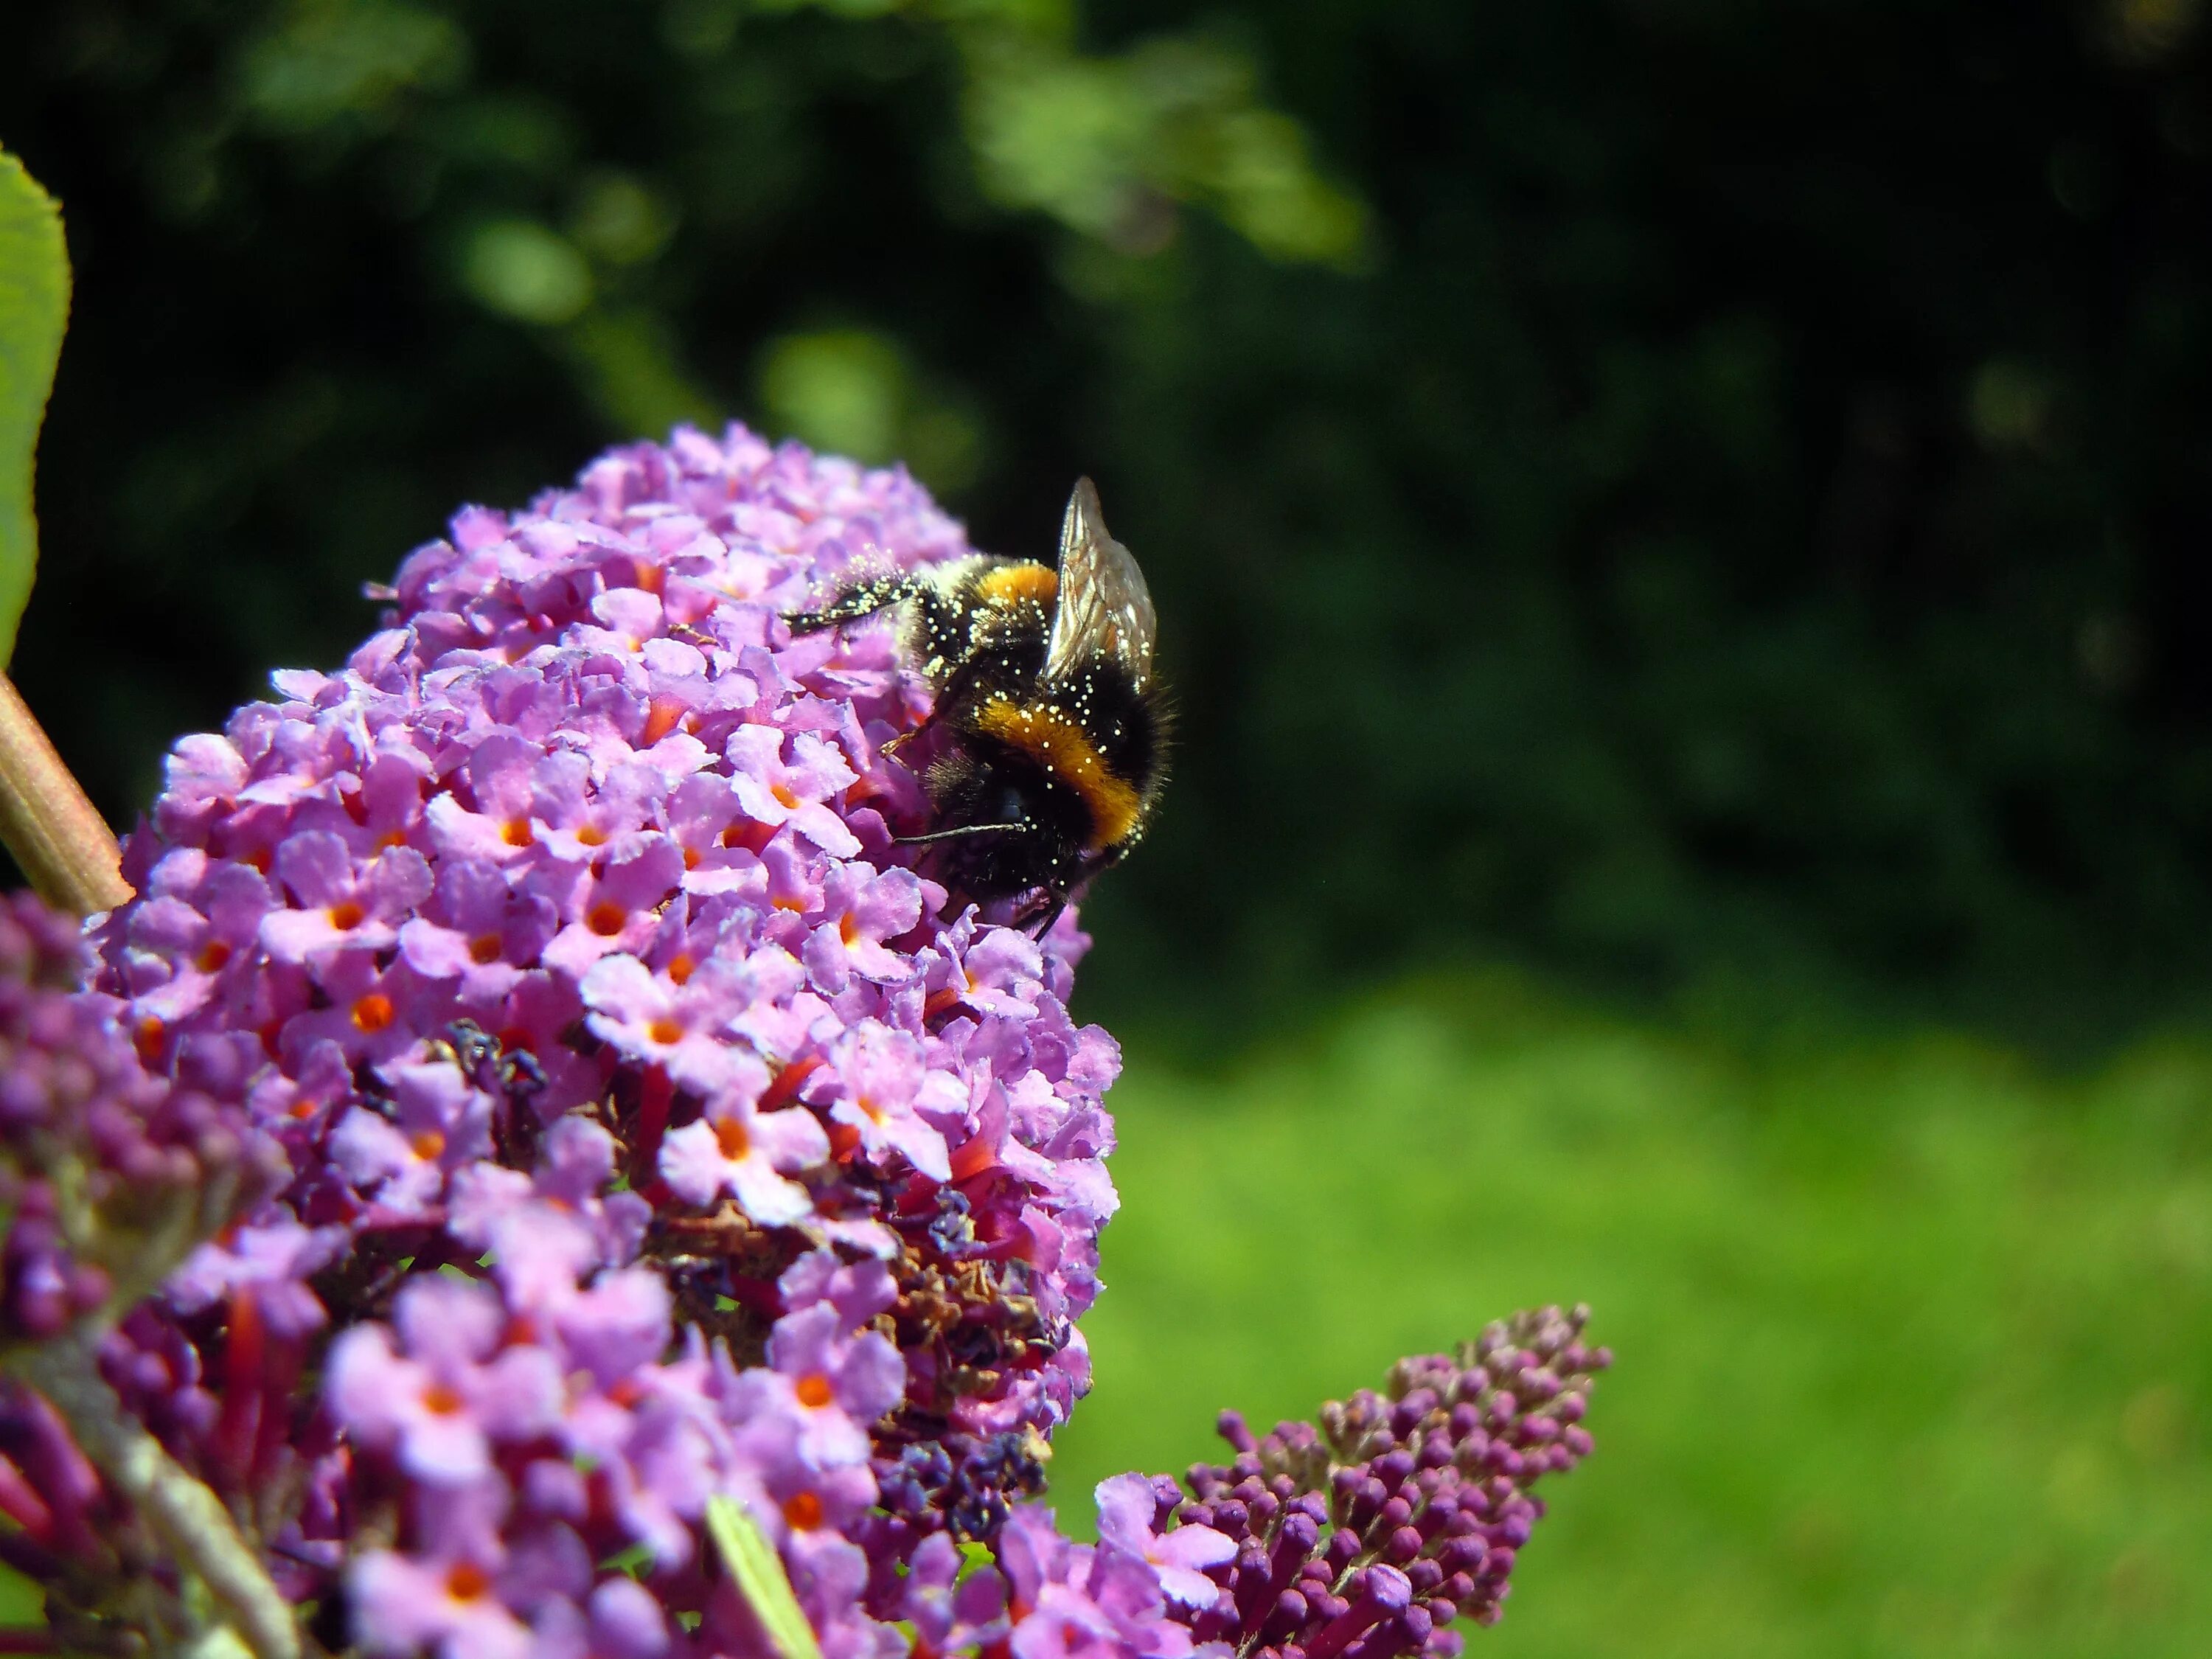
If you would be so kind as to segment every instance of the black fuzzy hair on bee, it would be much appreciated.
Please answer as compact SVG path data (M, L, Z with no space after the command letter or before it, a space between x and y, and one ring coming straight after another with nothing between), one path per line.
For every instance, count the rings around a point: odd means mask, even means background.
M958 896L975 900L1025 897L1016 915L1043 933L1084 884L1125 856L1143 836L1165 777L1170 721L1164 696L1152 675L1157 617L1143 574L1127 549L1107 533L1095 488L1086 477L1077 482L1066 512L1056 564L977 554L927 568L866 578L836 592L817 609L786 617L794 634L816 631L902 607L901 654L931 684L936 701L925 723L898 742L933 741L921 777L933 811L930 828L902 840L930 848L937 872Z

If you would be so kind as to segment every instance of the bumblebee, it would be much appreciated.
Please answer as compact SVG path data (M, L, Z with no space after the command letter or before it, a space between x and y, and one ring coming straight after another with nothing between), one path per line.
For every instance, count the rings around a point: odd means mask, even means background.
M1063 522L1057 564L985 555L861 580L837 592L817 609L785 617L795 635L821 630L902 606L900 652L936 693L923 725L895 741L902 746L934 733L921 779L935 815L931 830L900 842L933 848L937 871L958 896L977 900L1021 898L1014 919L1046 933L1079 886L1125 856L1141 837L1164 781L1168 726L1163 694L1152 678L1157 617L1144 575L1128 550L1107 532L1095 486L1085 477L1076 483Z

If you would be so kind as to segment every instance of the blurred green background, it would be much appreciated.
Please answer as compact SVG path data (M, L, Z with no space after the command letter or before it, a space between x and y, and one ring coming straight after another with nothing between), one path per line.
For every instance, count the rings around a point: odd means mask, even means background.
M1158 831L1098 895L1081 1009L1131 1042L1095 1395L1063 1448L1065 1481L1198 1456L1214 1407L1300 1410L1521 1300L1591 1298L1624 1363L1599 1395L1600 1459L1566 1485L1495 1649L1527 1653L2175 1654L2212 1650L2212 24L2195 0L16 0L0 66L0 137L64 203L79 286L40 471L45 564L16 666L27 696L114 817L138 810L174 734L214 724L275 665L337 660L372 619L358 594L464 501L518 501L608 441L728 413L872 460L903 457L994 550L1042 551L1079 471L1153 577L1185 741Z
M1124 1209L1105 1235L1107 1294L1088 1320L1097 1386L1058 1442L1052 1476L1064 1515L1085 1516L1088 1486L1132 1462L1169 1471L1224 1455L1209 1425L1224 1401L1265 1425L1379 1378L1389 1355L1438 1349L1504 1308L1586 1297L1619 1360L1595 1392L1595 1457L1548 1492L1554 1509L1522 1557L1504 1624L1469 1644L1503 1659L1622 1655L1689 1659L2091 1659L2092 1655L2194 1659L2212 1649L2212 1448L2206 1445L2212 1357L2212 1042L2148 1037L2064 1077L1956 1032L1769 1034L1620 1018L1504 975L1399 985L1227 1067L1195 1072L1158 1063L1141 1042L1115 1096Z

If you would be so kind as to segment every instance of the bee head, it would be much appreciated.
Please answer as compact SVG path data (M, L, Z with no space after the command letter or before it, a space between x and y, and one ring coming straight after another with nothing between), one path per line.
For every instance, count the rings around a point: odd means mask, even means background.
M1089 814L1079 794L1025 755L982 742L951 749L931 763L927 778L927 791L946 830L924 838L936 844L936 870L956 892L976 900L1008 896L1042 887L1063 892L1082 875Z

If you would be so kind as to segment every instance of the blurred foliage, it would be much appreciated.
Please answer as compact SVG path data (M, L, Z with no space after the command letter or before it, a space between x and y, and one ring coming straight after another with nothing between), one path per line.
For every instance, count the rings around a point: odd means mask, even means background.
M1712 1024L1642 1022L1571 1007L1496 977L1409 989L1290 1043L1193 1075L1139 1044L1115 1096L1123 1209L1104 1237L1105 1296L1086 1321L1097 1387L1055 1442L1051 1495L1065 1521L1086 1524L1093 1482L1129 1467L1166 1471L1221 1455L1212 1417L1233 1404L1261 1427L1377 1381L1387 1355L1442 1349L1512 1307L1586 1297L1619 1362L1594 1396L1595 1458L1546 1492L1553 1508L1521 1560L1503 1625L1470 1642L1486 1659L1626 1654L1724 1659L2191 1658L2212 1644L2212 1049L2201 1039L2142 1039L2089 1073L2058 1075L1998 1048L1937 1035L1857 1039L1803 1030L1754 1043Z
M78 320L53 405L42 476L56 572L33 607L20 672L108 808L134 809L176 730L212 723L273 664L335 659L371 619L351 597L465 500L514 501L611 440L727 410L872 459L906 455L994 548L1041 551L1073 475L1087 470L1155 582L1187 740L1158 834L1102 890L1091 996L1218 1018L1443 951L1513 953L1649 988L1699 983L1786 1005L1810 993L1900 996L2059 1036L2106 1027L2212 981L2212 80L2199 7L2178 0L1767 7L1731 0L1382 0L1180 7L1150 0L24 0L0 76L0 133L64 200L80 273Z
M0 669L7 665L34 577L37 551L33 483L37 440L53 380L68 310L70 271L58 210L15 157L0 150Z

